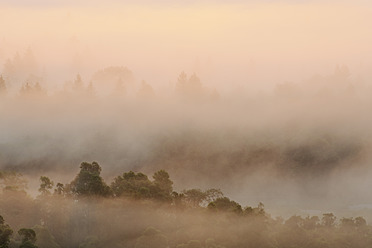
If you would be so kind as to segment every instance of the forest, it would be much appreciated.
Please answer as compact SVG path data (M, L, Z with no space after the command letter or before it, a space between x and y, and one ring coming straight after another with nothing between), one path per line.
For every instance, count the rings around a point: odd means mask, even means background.
M122 0L0 0L0 248L323 248L372 248L372 55L371 44L372 2L364 0L279 0Z
M367 247L372 244L372 227L368 223L371 217L368 204L364 206L364 197L369 194L358 182L369 178L370 144L369 108L369 91L352 79L347 66L340 66L327 76L312 78L310 82L278 84L270 94L253 96L227 96L204 87L201 79L195 74L189 76L184 72L180 72L168 94L156 92L149 83L134 81L132 72L127 67L108 67L94 73L89 83L78 74L61 89L52 91L31 78L17 88L7 70L4 77L0 76L1 102L1 114L8 117L0 123L2 131L0 146L0 183L1 247L77 248L86 247L180 248L185 247L237 247ZM76 175L76 165L86 159L102 161L103 168L96 162L82 162ZM298 115L306 110L307 116Z
M0 201L0 235L1 247L7 248L20 247L48 248L67 247L91 248L108 247L163 248L171 247L180 248L265 247L269 248L290 247L367 247L372 244L372 228L363 217L347 218L338 218L332 213L302 217L296 214L286 219L279 217L274 218L265 210L263 202L258 203L257 207L243 206L225 196L221 190L212 188L205 190L195 188L183 190L179 192L173 191L173 181L165 170L156 171L151 178L140 172L129 171L115 177L111 184L107 184L101 176L101 166L96 162L82 162L78 173L69 184L55 183L46 176L40 176L38 194L34 199L25 191L27 186L23 177L18 173L2 171L0 175L1 188Z

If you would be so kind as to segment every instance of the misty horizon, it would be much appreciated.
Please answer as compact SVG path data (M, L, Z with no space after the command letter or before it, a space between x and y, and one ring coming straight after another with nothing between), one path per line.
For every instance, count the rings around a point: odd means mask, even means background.
M97 248L101 247L168 248L237 248L249 245L268 248L291 247L338 247L342 244L363 248L372 245L372 164L372 116L372 71L371 42L372 4L367 1L272 0L140 1L88 1L5 0L0 3L0 92L0 236L4 238L5 248L13 248L27 244L42 248Z

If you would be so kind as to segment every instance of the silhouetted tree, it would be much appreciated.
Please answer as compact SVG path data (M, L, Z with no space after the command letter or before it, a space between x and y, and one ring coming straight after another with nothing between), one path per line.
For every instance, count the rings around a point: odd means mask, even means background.
M13 234L13 230L10 228L8 224L6 224L2 216L0 214L0 248L7 248L9 247L10 239L11 235Z
M40 182L41 182L40 186L38 190L42 195L49 195L51 194L50 190L53 188L54 182L49 179L49 178L45 176L41 176L40 178Z
M70 183L69 188L72 194L79 196L110 196L110 188L106 184L100 175L101 168L97 162L88 163L86 162L82 162L80 167L80 171L73 181Z
M199 78L195 73L187 80L187 76L186 73L182 72L179 76L176 84L176 88L175 89L177 94L178 94L184 98L191 100L197 100L201 98L203 94L203 89L202 84Z
M335 225L336 217L333 213L325 213L324 215L323 213L322 221L322 225L326 227L333 227Z
M20 90L20 95L23 97L35 97L46 96L46 92L37 81L33 86L31 83L27 82L26 84L22 85L21 89Z
M307 216L304 220L303 225L304 229L311 230L315 229L319 224L320 220L318 216L313 216L311 217Z
M184 200L187 204L192 206L193 207L201 206L203 204L208 204L213 201L219 198L223 197L223 193L220 190L216 189L211 189L204 191L203 191L199 189L191 189L189 190L185 190L182 192L184 196Z
M0 76L0 96L2 96L6 95L7 91L7 87L6 86L5 81L2 76L1 74Z
M113 95L118 97L123 96L131 90L134 90L134 77L132 71L126 67L120 66L111 66L98 71L92 76L92 80L98 92L102 94L106 94Z
M61 183L57 183L56 186L56 190L55 188L54 194L59 195L64 195L65 191L64 185Z
M154 182L153 182L157 190L156 194L156 198L166 200L171 200L171 194L173 190L173 186L172 188L173 183L170 179L168 172L165 171L165 170L162 170L155 172L153 176L154 180Z
M358 216L360 217L356 217L355 220L355 225L358 227L365 227L367 224L366 220L362 217Z
M124 196L138 198L148 198L152 197L151 192L152 184L148 177L142 173L137 173L137 174L132 171L125 173L121 176L116 177L111 185L111 189L116 197Z
M192 206L193 207L199 207L200 205L207 197L206 193L199 189L188 189L190 190L185 190L182 192L184 195L184 199L188 205Z
M23 228L18 231L18 233L21 237L22 235L22 242L20 246L20 248L39 248L35 245L36 239L36 234L34 230L33 229Z
M208 209L212 210L217 211L234 212L239 214L243 212L241 205L235 202L236 201L232 201L227 197L221 197L223 198L218 198L214 201L209 203L208 205Z
M213 201L219 198L221 198L225 195L223 193L220 189L216 189L212 188L213 189L207 189L209 190L205 191L206 195L206 200L208 203Z

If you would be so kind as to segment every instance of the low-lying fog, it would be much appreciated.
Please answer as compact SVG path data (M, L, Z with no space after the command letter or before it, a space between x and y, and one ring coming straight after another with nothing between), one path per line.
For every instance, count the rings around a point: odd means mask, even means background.
M232 95L213 97L201 88L199 92L183 92L176 86L174 93L167 96L134 94L130 96L102 96L82 94L69 90L47 94L34 92L2 97L0 113L3 117L0 126L1 134L0 165L2 170L17 170L29 178L30 192L36 192L39 175L47 175L55 181L67 183L76 175L81 161L98 161L102 167L105 179L109 182L116 176L126 171L133 170L150 174L159 169L167 170L174 181L176 191L188 188L219 188L228 196L244 205L254 205L261 200L273 215L302 214L330 211L341 212L355 216L355 211L362 211L370 207L371 168L371 119L370 112L372 91L366 86L355 86L351 83L333 82L321 84L318 89L310 89L310 83L292 84L278 84L274 90L248 97ZM140 93L143 86L138 86ZM368 218L369 212L363 214Z
M247 3L240 1L196 4L170 3L163 1L158 5L144 1L140 3L111 1L106 5L96 1L90 5L82 0L76 7L70 2L49 4L41 0L34 5L21 1L0 3L0 36L0 74L4 80L0 87L0 170L17 170L28 179L30 194L36 195L40 175L46 175L56 182L68 183L76 174L82 161L96 161L101 165L104 178L108 183L116 176L130 170L150 174L159 169L168 170L177 191L187 188L220 188L227 196L243 205L255 205L262 201L271 215L315 214L332 211L341 216L363 216L372 221L372 165L371 150L372 120L371 114L372 100L370 45L372 39L370 33L370 4L363 1L344 1L336 6L333 1L318 1Z

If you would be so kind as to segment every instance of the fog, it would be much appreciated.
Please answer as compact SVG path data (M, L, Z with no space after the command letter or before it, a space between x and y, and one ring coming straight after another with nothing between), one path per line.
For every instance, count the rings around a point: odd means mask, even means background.
M370 48L371 39L370 28L371 19L370 4L362 1L345 1L336 3L331 1L283 1L277 2L247 1L187 3L161 1L157 4L144 1L139 3L114 1L104 2L50 3L50 1L38 1L25 3L21 1L2 1L1 20L0 59L2 65L18 53L20 57L30 47L34 53L40 75L51 88L58 88L68 79L79 73L88 80L95 71L110 66L127 66L134 72L138 80L144 79L157 88L163 88L174 82L175 74L184 70L190 73L196 72L202 79L206 86L217 87L222 91L229 91L242 87L253 90L270 88L276 83L286 81L300 81L315 74L326 74L332 71L337 64L347 64L354 76L368 80L371 76L369 69L371 65Z
M279 84L271 91L249 96L239 93L214 96L212 92L200 87L200 92L177 91L179 83L165 95L158 91L143 94L143 85L134 86L132 94L129 87L124 96L99 96L88 94L88 85L82 93L73 87L51 94L30 91L4 97L2 101L1 116L5 117L1 123L1 168L5 170L15 170L29 176L30 192L37 189L39 176L45 174L57 181L68 183L76 172L81 161L97 161L102 165L104 176L108 182L115 176L129 170L141 171L150 174L159 169L166 169L175 181L175 189L180 190L187 188L220 188L229 196L243 204L252 205L261 201L274 213L284 215L286 211L300 213L308 211L354 211L361 204L370 204L369 196L371 119L369 109L372 103L368 84L359 84L351 80L349 75L339 79L340 68L319 80L318 84L307 82L296 84L287 83Z
M265 203L265 209L272 217L309 216L332 212L341 217L363 216L370 224L372 220L371 165L372 108L371 4L365 1L210 1L181 3L177 1L112 1L104 2L68 1L62 2L40 1L1 1L0 6L0 118L0 172L15 171L27 179L27 201L38 199L39 176L47 176L57 183L69 184L78 172L82 161L97 161L102 168L102 176L108 185L119 175L131 170L151 175L156 171L166 170L174 182L173 189L178 192L193 188L205 190L212 188L220 189L231 199L245 206L255 206L260 202ZM137 223L136 235L151 225L169 234L174 216L187 224L188 214L209 220L204 212L177 213L162 205L151 220ZM100 199L92 208L97 207L97 222L108 223L100 217L105 206L126 216L123 220L130 222L132 209L138 209L138 214L151 215L150 206L124 199L128 205L126 210L117 210L118 199ZM71 247L83 242L91 231L96 235L100 230L82 230L83 234L72 238ZM4 216L17 216L5 211L12 208L5 204L0 210ZM11 219L9 223L21 228L21 221ZM194 232L197 225L214 225L201 223L185 227ZM128 244L133 246L138 237L134 237ZM72 209L74 202L64 202ZM28 220L34 226L37 220ZM165 223L159 224L165 215Z

